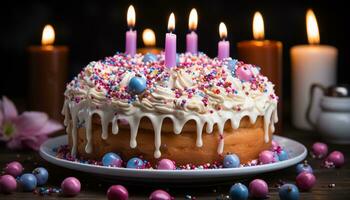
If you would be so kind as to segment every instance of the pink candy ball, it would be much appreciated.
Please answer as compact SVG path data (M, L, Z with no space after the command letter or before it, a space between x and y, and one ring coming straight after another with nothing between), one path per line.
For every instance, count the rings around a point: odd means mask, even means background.
M301 172L296 178L296 184L300 189L305 191L309 190L315 185L316 181L316 177L311 173L305 172Z
M107 196L108 200L128 200L129 196L128 191L124 186L120 185L114 185L110 187L107 192Z
M5 194L9 194L15 191L17 187L17 182L15 178L11 175L4 175L0 177L0 192Z
M312 153L318 158L322 158L326 156L328 152L328 148L327 144L319 142L317 142L312 145Z
M274 152L273 152L269 150L266 150L262 151L259 155L259 161L263 164L267 164L272 163L276 161L274 156Z
M157 169L166 170L175 170L176 168L176 167L173 161L172 161L168 159L162 159L158 162Z
M339 151L334 151L332 152L327 156L326 161L331 162L333 163L335 167L341 167L344 163L345 161L343 153L342 153Z
M68 196L74 196L78 195L81 189L81 184L79 180L77 178L73 177L69 177L65 179L64 179L62 183L61 182L61 187L63 195Z
M170 196L170 194L163 190L157 190L153 192L152 193L149 197L149 200L170 200L174 199Z
M263 180L259 179L254 179L249 185L249 191L252 197L257 198L266 198L268 194L268 187L267 183Z
M271 146L270 150L275 151L279 146L279 144L274 140L271 141Z
M9 163L8 163L4 169L5 174L8 174L14 176L12 177L17 177L21 175L23 171L23 167L22 164L16 161L14 161Z
M251 66L247 64L245 64L237 68L235 73L236 73L237 76L240 80L247 81L251 80L253 77L253 73L250 68L251 68Z

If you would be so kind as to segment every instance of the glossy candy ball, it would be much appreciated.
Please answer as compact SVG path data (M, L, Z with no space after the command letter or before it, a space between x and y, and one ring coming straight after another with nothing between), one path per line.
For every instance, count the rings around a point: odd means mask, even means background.
M239 167L240 163L240 161L239 157L235 154L227 154L229 155L225 155L223 162L224 169L225 168L234 168Z
M319 142L317 142L312 145L312 153L318 158L322 158L326 156L328 152L328 148L327 144Z
M139 94L145 91L146 87L146 81L145 79L141 77L136 76L132 78L131 77L129 84L128 83L128 88L129 92L136 94Z
M333 163L335 167L341 167L344 163L345 161L343 153L342 153L339 151L334 151L332 152L327 156L326 161L331 162Z
M23 171L23 168L22 164L16 161L14 161L9 163L8 163L4 169L4 173L7 174L14 176L12 177L17 177L21 175Z
M259 179L254 179L249 185L249 191L252 197L257 198L266 198L268 194L268 187L267 183L263 180Z
M304 163L300 163L296 166L296 170L297 174L299 174L303 172L312 173L313 173L313 169L312 168L307 162L306 160Z
M4 194L9 194L15 191L17 187L17 182L15 178L11 175L5 174L7 175L0 176L0 192Z
M259 155L259 161L263 164L267 164L275 162L276 160L274 152L267 150L262 151Z
M305 191L309 190L314 186L316 182L316 178L312 173L302 172L296 178L296 184L301 190Z
M107 153L103 156L102 161L102 165L105 166L121 167L122 166L122 162L123 162L120 156L114 153L110 152L111 153Z
M37 185L37 181L36 177L32 174L28 173L24 173L26 174L21 175L19 179L19 182L23 190L24 191L29 192L33 191L36 187Z
M153 62L157 61L157 59L156 55L155 55L151 53L146 53L143 58L142 61L142 62L146 63L147 62Z
M176 167L173 161L172 161L168 159L162 159L158 162L157 169L166 170L175 170L176 168Z
M293 184L285 184L281 186L279 190L279 196L281 200L299 200L300 196L300 194L298 188Z
M245 64L237 68L235 73L240 80L245 81L249 81L253 78L253 74L251 70L250 69L251 66L247 64Z
M248 199L249 194L248 189L245 185L240 183L237 183L235 184L230 188L229 195L231 198L231 199L238 200L244 200Z
M274 140L272 140L271 144L271 148L269 148L273 151L275 151L279 146L279 144Z
M279 161L283 161L288 159L288 154L285 149L283 149L278 152L277 153Z
M45 168L41 167L34 169L32 173L35 176L37 180L37 185L42 186L40 185L44 185L47 181L49 176L48 172Z
M127 163L127 168L139 169L143 169L145 166L145 165L142 159L135 157L136 158L131 158Z
M120 185L114 185L110 187L107 192L107 196L108 200L128 200L129 196L128 191L124 186Z
M173 198L170 195L170 194L163 190L155 190L154 193L153 191L149 197L149 200L170 200Z
M61 185L62 192L64 196L74 196L78 195L81 189L81 184L79 180L77 178L73 177L69 177L65 179L64 179Z

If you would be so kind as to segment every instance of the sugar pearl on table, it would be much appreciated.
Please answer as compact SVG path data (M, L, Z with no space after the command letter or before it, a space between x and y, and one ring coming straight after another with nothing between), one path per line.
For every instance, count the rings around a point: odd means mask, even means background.
M44 185L47 181L49 176L48 172L45 168L41 167L37 167L39 168L34 169L32 173L36 178L37 180L37 185L42 186L40 185Z
M312 145L312 152L314 156L315 154L316 158L322 158L326 156L328 152L328 148L327 144L319 142L317 142Z
M252 197L257 198L266 198L268 194L268 186L266 182L264 180L260 179L254 179L249 185L249 190Z
M79 180L77 178L73 177L69 177L65 179L64 179L62 183L61 182L61 187L63 195L68 196L75 196L79 194L81 189L81 184Z
M316 178L312 173L302 172L296 178L296 183L299 188L304 191L310 190L315 184L316 182Z
M332 152L327 156L326 161L333 163L335 167L341 167L344 163L345 161L343 153L342 153L339 151L334 151Z
M308 161L304 161L304 163L300 163L296 166L296 170L297 174L299 174L303 172L313 173L313 169L312 168L307 162Z
M300 194L298 188L293 184L283 184L279 189L279 196L281 200L298 200L300 198Z
M23 173L23 168L22 164L16 161L14 161L9 163L8 163L4 169L4 173L7 174L14 176L12 177L16 177L20 175L21 175L22 171Z
M170 194L163 190L155 190L154 193L153 191L149 197L149 200L170 200L174 199L170 196Z
M274 152L267 150L262 151L259 155L259 161L263 164L267 164L272 163L276 161L274 156Z
M36 188L37 184L37 180L35 176L34 175L29 173L24 173L26 174L21 175L19 179L19 182L23 190L23 191L27 192L31 192L32 191Z
M176 168L176 167L173 161L172 161L168 159L162 159L158 162L157 169L166 170L175 170Z
M15 191L17 187L17 182L15 178L11 175L7 174L6 175L0 176L0 193L7 194L9 194Z
M107 196L108 200L128 200L129 196L128 191L124 186L120 185L114 185L110 187L107 192Z
M240 66L237 68L235 73L239 79L245 81L249 81L253 78L253 74L250 68L251 66L249 64L245 64L241 66Z
M248 199L249 193L247 188L244 184L240 183L237 183L232 186L231 187L229 193L229 197L230 195L231 199L238 200L244 200Z

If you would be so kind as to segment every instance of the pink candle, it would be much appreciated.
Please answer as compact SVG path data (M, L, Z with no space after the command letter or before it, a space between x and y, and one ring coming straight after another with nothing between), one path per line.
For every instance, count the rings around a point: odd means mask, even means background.
M131 4L128 9L127 16L127 23L130 28L130 30L126 32L126 37L125 52L126 54L135 55L136 51L137 33L137 32L131 29L135 26L136 20L136 15L134 7Z
M198 37L195 31L197 27L198 19L198 17L196 9L192 9L190 13L189 20L189 29L191 32L186 35L186 52L192 53L193 54L197 54L198 50Z
M165 49L165 65L169 68L176 66L176 35L171 32L175 29L175 18L173 13L171 13L168 23L168 28L170 32L166 34Z
M229 41L226 41L225 39L227 36L227 29L224 23L221 22L219 26L219 30L220 36L222 40L218 44L218 59L222 59L230 57L230 45Z

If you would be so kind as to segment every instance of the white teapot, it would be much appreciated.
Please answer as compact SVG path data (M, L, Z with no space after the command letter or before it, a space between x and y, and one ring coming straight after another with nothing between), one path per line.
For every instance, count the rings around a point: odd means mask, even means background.
M318 84L313 84L310 89L310 96L309 105L307 109L306 116L307 120L317 131L321 133L323 138L328 142L340 144L350 144L350 85L344 85L332 86L328 88ZM323 91L324 96L321 98L320 105L316 105L321 107L321 111L315 122L311 119L310 115L314 98L313 97L316 89L319 89Z

